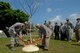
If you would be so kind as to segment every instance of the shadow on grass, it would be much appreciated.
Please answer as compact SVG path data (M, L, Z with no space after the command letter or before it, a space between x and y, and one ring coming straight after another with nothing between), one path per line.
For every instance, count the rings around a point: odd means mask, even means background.
M70 44L76 46L80 46L80 44L76 43L77 44Z
M72 42L76 42L76 40L72 40Z
M7 44L6 47L9 47L7 48L11 49L11 44Z
M14 47L22 47L24 45L17 44L16 43ZM8 47L10 50L12 48L11 45L12 44L7 44L6 47Z
M44 49L44 46L40 45L37 45L39 48Z

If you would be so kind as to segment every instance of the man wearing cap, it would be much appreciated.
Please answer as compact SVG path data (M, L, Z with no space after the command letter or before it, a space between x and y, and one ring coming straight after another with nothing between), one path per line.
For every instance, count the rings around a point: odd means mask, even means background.
M39 30L41 35L40 37L42 38L42 45L44 50L47 51L48 51L49 46L49 42L51 34L52 34L52 30L46 26L44 25L37 24L36 26Z
M14 24L10 27L9 28L9 33L11 37L11 49L14 50L16 49L14 48L15 42L17 46L18 44L18 37L17 36L21 35L21 30L26 27L24 26L27 24L18 22Z
M80 18L77 18L76 20L77 22L75 28L75 32L77 41L80 42Z
M73 26L72 23L68 20L70 19L66 19L66 36L68 41L71 42L71 33L70 32L72 28L73 30Z

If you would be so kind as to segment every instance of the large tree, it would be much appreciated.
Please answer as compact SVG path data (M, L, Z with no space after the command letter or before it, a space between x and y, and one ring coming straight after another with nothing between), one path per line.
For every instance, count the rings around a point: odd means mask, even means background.
M8 38L9 36L8 29L6 29L15 23L18 22L23 22L28 21L29 16L22 11L18 10L15 10L11 9L9 3L4 2L0 2L0 29L4 31Z

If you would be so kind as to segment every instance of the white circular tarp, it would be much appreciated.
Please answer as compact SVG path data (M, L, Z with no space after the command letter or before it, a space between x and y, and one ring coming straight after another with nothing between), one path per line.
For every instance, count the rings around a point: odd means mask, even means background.
M0 34L1 33L4 31L0 30Z
M21 49L24 51L27 52L31 52L38 51L40 49L36 46L31 44L32 45L27 45Z

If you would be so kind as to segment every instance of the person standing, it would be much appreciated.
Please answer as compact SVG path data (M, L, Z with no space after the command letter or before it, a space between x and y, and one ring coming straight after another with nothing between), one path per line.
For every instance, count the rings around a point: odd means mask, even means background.
M77 22L74 30L76 35L76 39L79 43L80 41L80 18L77 18L76 20Z
M71 42L71 37L70 32L73 27L72 23L68 20L70 19L66 19L66 36L68 41Z
M16 45L18 45L18 37L16 37L21 35L21 31L23 27L24 28L25 27L25 23L22 23L18 22L14 24L10 27L9 28L9 32L11 39L11 45L10 45L12 50L16 50L14 47L16 42Z
M65 40L65 33L66 29L65 24L61 23L60 28L60 34L61 40Z
M59 40L59 34L60 28L57 22L56 22L54 27L55 39Z
M44 24L45 25L47 26L47 21L45 19Z
M49 43L50 37L52 33L52 30L46 26L44 25L37 24L36 27L39 29L40 33L41 36L40 36L42 39L42 45L44 50L47 51L48 51L49 47Z
M53 39L53 27L50 21L49 21L47 25L47 27L49 27L52 31L52 35L51 35Z

